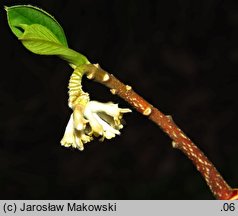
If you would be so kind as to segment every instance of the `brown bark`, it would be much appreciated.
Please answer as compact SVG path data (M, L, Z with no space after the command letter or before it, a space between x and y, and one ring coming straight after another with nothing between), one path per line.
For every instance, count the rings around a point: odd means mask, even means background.
M220 174L215 167L208 159L200 149L188 138L172 120L171 116L167 116L154 107L140 96L129 86L124 84L111 74L108 73L102 69L97 65L88 64L84 66L85 72L89 79L93 79L98 82L108 87L112 93L117 95L126 101L139 112L147 117L161 128L172 140L172 146L182 151L193 163L197 169L202 175L213 194L217 199L232 200L238 200L238 189L232 189L226 182Z

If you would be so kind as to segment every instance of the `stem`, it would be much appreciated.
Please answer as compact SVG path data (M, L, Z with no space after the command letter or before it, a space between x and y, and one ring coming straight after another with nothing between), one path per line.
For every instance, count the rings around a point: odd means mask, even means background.
M218 199L229 200L238 200L238 189L232 189L226 182L220 174L215 167L208 159L204 154L181 130L174 122L170 116L166 116L156 108L154 107L140 96L129 86L124 84L111 74L108 73L99 67L99 65L88 64L82 66L86 74L89 79L93 79L109 88L112 93L118 95L127 102L139 112L148 117L152 121L158 125L172 140L172 146L182 151L193 163L197 169L202 175L214 196Z

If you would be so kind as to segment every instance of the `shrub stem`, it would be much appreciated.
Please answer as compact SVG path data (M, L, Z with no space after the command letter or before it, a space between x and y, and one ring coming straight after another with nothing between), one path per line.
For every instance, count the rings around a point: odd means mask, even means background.
M152 121L160 127L172 140L172 146L182 151L193 163L199 172L200 172L216 199L229 200L238 200L238 189L232 189L226 182L220 174L215 167L204 154L185 134L174 122L171 116L165 115L156 108L154 107L134 91L131 86L124 84L111 74L110 74L99 67L99 65L88 64L82 66L84 71L88 78L100 83L104 85L110 89L111 93L119 96L127 102L140 113L148 117Z

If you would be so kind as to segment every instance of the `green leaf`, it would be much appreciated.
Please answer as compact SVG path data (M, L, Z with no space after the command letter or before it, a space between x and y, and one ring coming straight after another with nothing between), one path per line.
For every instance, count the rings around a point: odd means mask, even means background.
M41 9L30 5L15 5L17 6L5 7L5 8L7 12L8 22L11 29L14 34L18 37L22 36L23 33L21 29L19 29L19 26L23 24L31 25L32 24L40 24L44 26L50 30L58 39L63 45L67 46L67 42L66 37L62 28L59 23L55 20L55 18L48 13Z
M22 32L24 32L19 38L27 49L36 54L45 55L56 55L74 65L78 66L80 65L89 63L89 62L86 57L79 53L61 44L57 37L48 29L45 27L39 24L25 25L27 24L22 24L18 26L25 31Z
M89 63L89 62L85 56L73 50L68 48L66 37L62 28L55 18L48 13L36 7L29 5L15 5L17 6L5 7L7 13L8 23L12 31L22 42L25 47L32 52L36 54L47 55L57 55L63 59L76 66Z

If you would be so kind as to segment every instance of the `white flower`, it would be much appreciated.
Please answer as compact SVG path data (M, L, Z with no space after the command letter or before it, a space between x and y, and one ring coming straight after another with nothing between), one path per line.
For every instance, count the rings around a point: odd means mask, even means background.
M93 140L93 136L101 137L101 140L107 139L111 139L117 135L121 135L119 130L123 128L123 126L121 123L122 115L125 113L131 112L131 110L126 108L119 108L117 104L113 104L112 102L104 103L99 102L95 101L90 101L84 105L78 104L73 108L73 113L70 118L67 126L65 132L63 139L61 141L61 145L67 147L71 146L80 150L84 150L84 144Z

